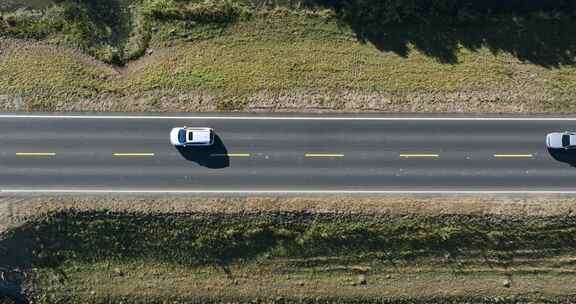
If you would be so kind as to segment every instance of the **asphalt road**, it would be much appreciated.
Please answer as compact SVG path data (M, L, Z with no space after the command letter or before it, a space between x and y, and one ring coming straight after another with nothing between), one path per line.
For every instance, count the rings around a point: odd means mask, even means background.
M56 117L0 115L0 190L6 192L15 191L57 191L62 190L91 191L352 191L576 191L576 159L571 153L548 151L544 143L545 135L552 131L576 129L576 119L490 119L391 117L347 116L331 119L295 117L269 119L262 116L224 117L98 117ZM169 131L173 126L212 126L218 135L216 146L206 149L194 148L179 150L169 144Z

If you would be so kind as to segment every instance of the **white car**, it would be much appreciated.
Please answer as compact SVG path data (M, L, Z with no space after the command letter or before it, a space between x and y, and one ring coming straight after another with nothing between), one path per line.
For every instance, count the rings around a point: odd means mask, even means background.
M576 133L567 131L565 132L559 132L549 133L546 137L546 147L553 149L576 149Z
M188 146L208 146L214 144L214 133L213 129L209 128L199 128L189 127L183 126L185 127L177 127L172 129L170 133L170 141L172 145L177 146L183 147Z

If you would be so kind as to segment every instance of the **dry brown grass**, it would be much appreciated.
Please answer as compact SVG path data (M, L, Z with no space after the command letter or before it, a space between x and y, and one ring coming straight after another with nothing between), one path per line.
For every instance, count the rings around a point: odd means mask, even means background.
M535 216L542 217L564 215L576 212L576 200L560 196L522 197L507 197L503 196L485 197L467 196L429 197L407 196L373 197L251 197L244 198L234 197L197 197L175 196L160 197L154 196L135 197L117 196L96 196L20 197L4 197L0 202L0 227L7 227L34 218L59 211L72 209L82 211L107 211L154 214L224 213L233 214L249 213L294 212L385 215L397 216L406 215L472 215Z
M139 264L105 265L100 264L71 274L67 291L77 293L86 299L91 296L136 299L156 299L175 298L175 294L181 299L216 299L220 302L232 301L240 299L322 299L331 298L343 301L360 298L373 299L391 299L414 298L419 299L468 297L478 299L496 297L545 297L566 296L576 282L576 276L568 273L562 275L550 267L549 272L536 275L519 271L496 269L487 267L468 272L454 273L447 269L442 270L442 266L434 267L400 265L375 269L365 265L352 265L329 268L320 267L306 271L295 271L289 267L281 268L276 265L247 266L243 265L231 267L228 273L209 267L194 270L160 265ZM503 286L503 281L513 272L512 287L508 288ZM363 274L368 284L360 286L358 276ZM113 269L121 269L122 277L116 274Z

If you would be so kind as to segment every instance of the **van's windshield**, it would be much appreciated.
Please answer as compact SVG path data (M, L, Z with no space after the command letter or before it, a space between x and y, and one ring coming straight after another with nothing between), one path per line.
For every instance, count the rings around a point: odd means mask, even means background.
M562 146L565 147L570 146L570 136L565 134L565 135L562 136Z

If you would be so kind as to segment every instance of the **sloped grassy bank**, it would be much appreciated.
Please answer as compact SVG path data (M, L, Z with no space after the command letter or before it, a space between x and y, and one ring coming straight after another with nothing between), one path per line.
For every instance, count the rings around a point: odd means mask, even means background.
M555 5L540 1L529 1L535 7L523 9L520 1L388 1L372 0L362 1L166 0L85 0L81 1L11 0L10 9L0 7L0 111L52 111L171 112L258 111L421 112L537 112L574 112L576 105L573 101L576 90L576 21L572 2L564 1ZM27 3L26 8L12 9L16 3Z
M186 302L371 303L554 303L575 301L573 287L576 281L573 265L576 260L576 215L571 212L553 215L467 214L370 213L333 210L318 212L307 210L220 212L128 212L69 209L47 214L5 233L0 243L0 266L15 269L27 269L36 288L33 296L38 303L180 303Z

